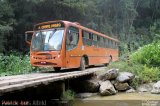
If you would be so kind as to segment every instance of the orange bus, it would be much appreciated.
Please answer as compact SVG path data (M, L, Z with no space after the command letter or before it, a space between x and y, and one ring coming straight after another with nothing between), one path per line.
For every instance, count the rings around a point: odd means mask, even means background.
M28 31L25 33L26 37L26 42L30 44L30 62L32 66L44 67L47 66L53 67L56 71L61 69L62 68L78 68L81 70L85 70L86 67L92 65L103 64L107 64L111 61L117 61L118 59L118 40L110 37L106 35L100 33L88 28L81 26L79 23L66 21L58 20L60 21L52 21L40 23L34 26L34 27L33 31ZM32 34L32 38L31 41L28 40L29 34Z

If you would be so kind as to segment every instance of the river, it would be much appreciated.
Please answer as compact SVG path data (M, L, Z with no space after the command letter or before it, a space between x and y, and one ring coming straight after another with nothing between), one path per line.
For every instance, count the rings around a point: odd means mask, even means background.
M103 96L93 96L88 98L82 99L76 99L75 103L74 101L74 106L160 106L160 93L158 96L158 94L142 93L118 93L117 95L107 96L101 97Z

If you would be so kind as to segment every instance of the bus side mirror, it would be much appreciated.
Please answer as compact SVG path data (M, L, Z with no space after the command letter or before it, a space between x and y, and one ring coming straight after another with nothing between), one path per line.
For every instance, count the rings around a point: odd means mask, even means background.
M31 43L32 36L34 32L32 31L29 31L25 32L25 42L30 45Z

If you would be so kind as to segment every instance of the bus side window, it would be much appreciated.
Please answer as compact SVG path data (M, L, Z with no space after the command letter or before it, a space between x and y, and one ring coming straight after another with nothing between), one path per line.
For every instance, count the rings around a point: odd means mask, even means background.
M103 48L105 48L105 40L106 40L103 36Z
M102 37L100 37L100 47L102 47L103 49L104 45L104 38Z
M77 28L73 27L69 27L67 32L66 41L66 48L67 50L71 50L75 48L77 46L79 38L79 30Z
M111 48L113 48L113 41L111 39Z
M83 44L86 45L87 45L87 40L88 38L86 37L89 37L85 31L83 31L82 34Z
M97 46L97 35L93 34L93 39L92 44L93 46Z
M98 35L97 37L97 47L101 47L100 46L101 41L100 43L100 37Z
M117 42L115 42L115 47L117 50L118 47Z
M83 43L84 45L91 46L92 44L92 34L88 32L84 31L82 33Z
M116 48L116 42L114 40L113 44L115 50Z
M111 48L111 40L108 39L108 48Z
M89 33L89 46L91 46L92 45L93 37L92 33Z
M108 39L106 37L105 42L105 48L108 48Z
M103 36L103 48L105 48L105 38Z

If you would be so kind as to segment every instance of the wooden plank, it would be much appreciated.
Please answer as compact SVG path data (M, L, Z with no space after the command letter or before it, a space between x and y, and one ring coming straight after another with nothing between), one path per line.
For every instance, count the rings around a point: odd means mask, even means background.
M21 83L32 81L37 80L48 78L56 76L65 75L66 75L65 72L64 74L60 74L56 75L55 74L45 75L39 77L39 75L31 77L25 77L25 76L21 78L15 78L10 80L6 80L0 81L0 87L8 85L11 85Z
M0 88L0 94L3 93L12 91L17 90L23 89L29 87L36 86L40 84L48 84L50 82L59 81L60 80L64 80L70 78L72 78L73 76L73 75L69 75L69 73L67 76L63 76L51 78L44 79L40 80L27 82L19 84L16 84L8 86L4 86ZM78 74L74 74L74 76L75 77L85 75L92 73L91 71L90 73Z
M23 89L29 87L36 86L42 84L47 84L51 82L63 80L73 78L79 77L85 75L91 74L101 69L101 70L105 68L103 67L99 68L96 68L88 69L84 71L78 71L62 73L40 73L24 75L16 75L19 77L13 76L5 78L1 78L5 80L1 81L0 82L0 95L1 95L6 92L11 92L11 91Z

